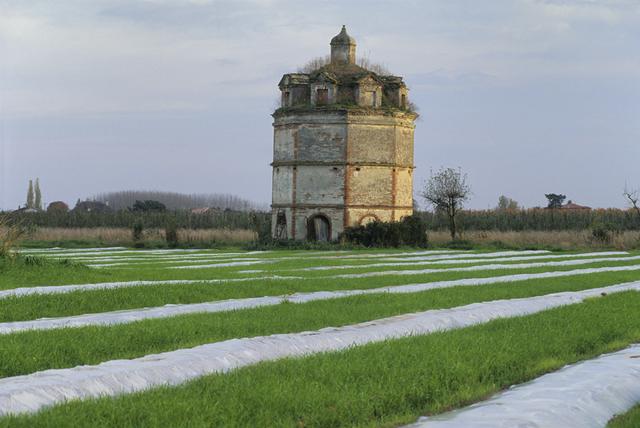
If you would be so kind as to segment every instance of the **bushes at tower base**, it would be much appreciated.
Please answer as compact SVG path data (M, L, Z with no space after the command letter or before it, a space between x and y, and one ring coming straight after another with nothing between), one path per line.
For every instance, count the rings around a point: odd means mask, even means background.
M427 235L427 225L420 217L414 215L405 217L400 222L388 222L374 221L362 226L350 227L346 228L342 236L343 240L350 243L367 247L394 247L405 246L426 247L428 242Z

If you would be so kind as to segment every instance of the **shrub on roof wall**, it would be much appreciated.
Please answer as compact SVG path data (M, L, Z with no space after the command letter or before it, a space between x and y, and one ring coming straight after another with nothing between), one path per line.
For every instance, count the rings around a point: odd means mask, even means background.
M428 242L426 224L420 217L412 215L404 218L398 222L388 222L374 221L362 226L347 227L342 236L343 240L350 243L367 247L390 247L407 246L426 247Z

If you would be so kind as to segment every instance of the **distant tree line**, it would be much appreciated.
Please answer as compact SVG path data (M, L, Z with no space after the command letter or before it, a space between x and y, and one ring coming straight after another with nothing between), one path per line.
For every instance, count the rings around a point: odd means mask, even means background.
M583 230L604 224L615 230L640 230L640 216L632 209L626 210L616 209L571 210L539 208L524 209L467 210L459 211L457 220L459 229L464 230L481 230L485 231L496 230L505 231L544 230ZM417 214L427 222L430 230L449 230L450 220L446 213L436 211L434 212L421 212Z
M222 210L199 214L194 214L188 211L141 211L125 210L101 212L97 211L65 211L61 210L46 212L13 212L8 214L11 218L20 221L24 226L40 227L84 228L101 227L122 227L131 228L136 224L140 224L144 229L151 228L164 228L169 223L175 223L177 228L200 229L206 228L225 229L253 229L256 216L270 221L270 213L226 210Z
M256 211L252 212L225 210L212 211L201 214L195 214L188 211L142 211L124 210L105 212L68 211L62 209L46 212L12 212L10 216L21 220L22 224L43 227L131 227L137 222L142 222L145 228L163 228L169 219L175 220L178 227L192 229L207 228L254 229L255 215L269 224L271 214L265 211ZM640 216L634 209L552 210L543 208L520 209L464 210L457 213L458 230L498 230L502 231L547 230L585 230L603 224L614 230L640 230ZM450 218L445 211L416 211L418 216L426 222L429 230L450 230Z
M172 192L154 191L145 191L129 190L115 192L101 193L94 196L92 200L105 203L114 210L120 210L129 208L134 206L137 201L153 201L161 203L168 210L177 210L210 207L240 211L265 210L267 207L231 194L185 194Z

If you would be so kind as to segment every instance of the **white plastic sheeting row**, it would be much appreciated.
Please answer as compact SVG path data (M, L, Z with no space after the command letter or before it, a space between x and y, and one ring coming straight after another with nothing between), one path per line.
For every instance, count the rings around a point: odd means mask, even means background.
M55 258L57 257L72 258L94 258L109 257L130 256L151 257L156 256L160 257L177 256L181 255L185 257L198 256L220 256L220 257L231 256L262 255L272 253L272 251L221 252L206 252L206 250L196 249L173 249L143 250L129 249L122 247L111 247L113 248L57 249L21 250L20 253L39 255ZM406 257L430 255L459 253L466 252L461 250L419 250L421 251L406 252L362 254L363 253L343 254L352 252L340 251L328 252L324 251L320 252L304 252L300 255L281 256L282 259L317 258L324 259L347 258L370 258L393 257L408 256Z
M164 268L169 267L166 265L182 265L201 264L207 261L211 265L226 263L256 261L260 263L265 263L269 262L268 259L237 258L225 259L217 258L195 259L190 259L172 260L134 259L133 260L117 261L105 263L103 261L86 263L87 267L97 268L114 267L129 267L133 268L148 267L155 267Z
M187 259L181 260L160 261L150 260L143 263L120 262L108 263L87 264L88 267L100 268L105 267L112 267L123 266L138 267L142 264L146 265L149 264L159 268L167 269L171 269L207 267L222 267L245 266L247 265L273 263L268 259L230 259L194 260ZM198 263L198 265L193 265L190 263ZM162 266L168 264L172 266ZM206 265L202 265L202 263L207 263ZM177 264L179 266L173 266Z
M285 276L274 275L268 276L241 278L220 279L174 280L148 280L83 284L52 286L42 286L26 287L4 290L0 290L0 299L17 296L24 296L38 294L56 294L83 291L153 285L198 284L196 283L214 284L230 282L240 282L258 280L272 281L287 280L302 280L306 278L295 276ZM593 268L578 269L567 271L555 271L532 274L516 274L485 278L471 278L387 287L365 290L361 292L371 293L388 292L407 292L424 291L430 289L470 285L482 285L491 283L512 282L540 278L560 277L584 274L640 270L640 265L630 265L628 266L620 266ZM354 290L336 292L321 292L325 293L335 293L338 298L340 293L353 293ZM334 277L323 277L329 279Z
M151 254L176 254L185 253L200 252L203 250L197 249L188 249L179 250L181 249L167 250L131 250L109 251L102 251L94 248L92 251L86 251L78 249L75 249L70 251L64 252L63 251L36 253L28 253L32 255L40 255L53 258L59 257L70 258L80 256L95 256L112 254L113 255L138 254L142 253Z
M379 258L395 256L414 257L442 254L465 253L470 253L469 251L459 250L421 250L417 251L405 252L380 253L364 254L360 253L354 254L348 254L329 256L321 257L327 259L341 259L364 258ZM545 250L541 250L541 252L545 252Z
M404 259L402 258L382 259L385 260L399 260L401 261L374 263L363 265L349 265L327 266L303 268L297 269L305 271L310 270L357 269L377 267L408 266L436 265L451 264L463 264L482 263L498 261L510 262L515 261L544 260L549 259L568 258L583 258L603 256L620 256L630 254L626 252L612 251L610 252L598 252L574 254L540 254L524 256L503 256L495 257L501 253L474 254L445 256L437 256L426 258L421 258L417 261L411 258Z
M254 257L263 255L261 251L241 252L216 252L200 250L202 252L176 253L152 253L151 250L131 250L129 251L123 251L115 253L86 253L69 256L65 254L59 254L45 256L52 258L64 257L76 260L82 260L127 259L168 259L197 258L199 257L214 258L245 257L245 256Z
M479 258L492 257L505 257L521 255L548 254L550 251L542 250L528 250L526 251L498 251L491 253L474 253L452 254L447 253L443 254L432 254L422 257L412 257L410 253L390 254L394 257L388 259L385 254L384 260L391 260L407 262L416 261L439 260L448 259L446 260ZM301 268L298 270L316 270L341 269L348 269L361 267L357 265L346 265L342 266L317 266L306 268ZM403 257L395 257L404 254L406 255ZM354 257L339 257L342 258L356 258Z
M495 264L448 268L408 270L395 270L379 271L360 273L332 275L324 278L361 278L394 275L416 275L446 272L462 272L492 270L501 270L506 269L510 270L517 269L527 269L541 267L548 267L571 266L596 263L601 262L623 262L640 260L640 256L630 256L628 257L620 257L590 258L586 259L528 263L512 264Z
M546 250L512 250L508 251L499 251L479 253L467 251L465 253L472 256L485 257L499 256L506 257L528 255L537 255L554 254L550 251ZM431 256L428 255L424 256L398 257L392 256L383 258L382 261L417 261L432 260ZM627 254L627 252L621 251L619 252L612 252L610 253ZM602 251L602 253L608 253L603 251Z
M496 256L502 253L490 253L474 255L464 255L472 258L459 259L454 256L432 256L434 261L429 262L423 261L412 263L407 259L403 262L362 264L356 265L319 266L288 270L293 271L336 270L341 269L363 269L394 266L407 266L441 264L466 264L497 261L519 261L561 258L586 258L582 263L576 261L564 263L557 262L565 265L589 263L609 260L619 261L624 259L609 257L605 258L593 258L597 256L609 256L627 254L627 252L606 252L558 255L544 255L509 257L504 256L489 258L490 255ZM178 261L170 261L145 259L147 263L159 264L170 263L168 264L184 263L189 265L171 266L166 266L165 269L202 269L222 267L247 266L255 264L272 263L283 259L269 259L232 258L228 259L200 260L185 259ZM475 267L422 270L410 270L402 271L406 275L430 273L448 270L480 270L485 266L489 269L500 269L503 265L484 265ZM366 274L346 274L335 277L350 277L375 276L393 274L398 271L384 271L382 272L370 272ZM90 264L86 266L98 268L124 266L137 266L137 264L130 264L126 262L116 262L103 264ZM509 265L517 269L522 268L522 264ZM528 264L536 268L536 263ZM625 259L633 260L633 258L625 257ZM211 262L204 264L201 262Z
M149 280L131 281L68 285L54 286L44 286L26 287L4 290L0 290L0 299L11 297L17 297L38 294L60 294L78 291L86 291L121 288L143 286L193 284L217 284L233 282L241 282L257 280L262 280L266 281L275 280L302 279L303 278L292 276L282 276L274 275L272 276L220 279L201 279L189 280L185 279L181 280Z
M103 251L116 251L127 250L127 247L105 247L83 248L69 248L53 247L48 248L32 249L20 249L20 253L25 253L29 254L34 253L54 253L75 252L79 252L86 251L84 252Z
M94 366L79 366L74 368L48 370L27 375L0 379L0 415L14 413L33 412L45 407L70 400L130 393L161 385L174 385L212 373L223 372L264 361L307 355L320 352L345 350L350 347L380 341L460 328L487 322L496 319L531 314L556 307L578 303L587 298L599 296L603 293L612 293L630 290L640 290L639 282L575 292L567 292L535 297L478 303L450 309L435 310L398 316L337 328L324 328L318 331L229 340L128 360L117 360L105 362Z
M523 281L527 280L588 274L615 271L640 270L640 265L636 266L588 269L532 274L523 274L484 278L476 278L384 287L380 288L344 290L340 291L319 291L277 296L268 296L225 300L191 304L173 304L157 307L97 313L55 318L0 323L0 334L8 334L31 330L46 330L64 328L73 328L96 325L105 326L130 323L147 319L157 319L197 313L213 313L275 305L286 302L291 303L305 303L318 300L326 300L359 295L387 293L396 294L421 292L430 290L460 286L474 286ZM187 283L202 282L186 280ZM158 285L154 283L145 285Z
M162 255L142 254L118 256L111 255L103 256L74 257L69 259L80 262L94 262L127 261L164 261L175 260L179 261L186 260L195 260L210 259L214 260L251 259L255 259L255 255L242 255L242 256L235 254L199 254Z
M603 355L597 358L568 366L558 371L544 375L528 383L514 387L487 400L456 411L433 417L425 417L406 428L515 428L519 427L536 428L603 428L614 415L624 413L636 403L640 402L640 345L634 345L621 351Z
M192 265L172 266L164 267L164 269L193 269L214 268L227 267L244 266L260 264L273 263L269 260L260 260L258 261L244 261L221 263L208 264Z

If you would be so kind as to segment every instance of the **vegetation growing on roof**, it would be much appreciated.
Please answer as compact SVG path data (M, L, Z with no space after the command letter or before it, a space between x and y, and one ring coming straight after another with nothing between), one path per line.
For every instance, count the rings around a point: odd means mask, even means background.
M316 57L310 60L302 66L298 68L298 73L311 74L331 64L331 58L329 54L325 56ZM391 73L385 65L371 61L368 57L359 57L356 62L357 65L367 71L383 76L391 75Z

